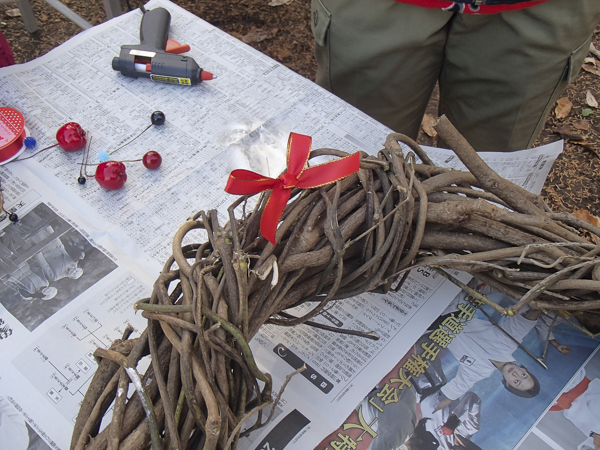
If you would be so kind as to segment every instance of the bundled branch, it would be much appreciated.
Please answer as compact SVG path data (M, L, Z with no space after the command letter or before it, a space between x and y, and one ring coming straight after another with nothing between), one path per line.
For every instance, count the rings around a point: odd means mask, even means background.
M332 302L367 292L384 292L400 289L406 273L417 266L464 270L517 300L508 310L487 301L502 313L512 315L524 307L581 311L600 308L600 247L585 239L584 232L600 238L600 229L569 215L552 213L540 198L496 175L445 118L441 118L435 128L469 170L465 172L436 167L414 141L400 134L390 134L377 157L362 154L359 172L335 183L315 189L295 189L278 225L275 246L260 234L260 219L270 194L263 194L253 211L246 215L246 197L240 198L229 207L229 223L220 225L215 211L200 212L181 227L173 239L173 253L156 281L151 297L135 304L149 324L138 339L117 341L109 351L95 352L101 362L79 412L72 440L71 449L217 449L235 448L241 431L246 435L269 420L264 408L273 403L271 377L257 367L248 343L264 323L286 326L304 324L376 339L372 333L324 326L311 320ZM209 236L205 242L183 245L185 238L199 228ZM138 361L149 353L152 364L142 377L135 371ZM312 150L311 158L324 155L347 156L337 149ZM300 318L286 310L307 303L313 307ZM100 432L102 417L112 403L113 411L111 422ZM405 155L399 143L405 143L412 151ZM136 386L133 395L127 395L130 381ZM416 164L415 153L423 163Z

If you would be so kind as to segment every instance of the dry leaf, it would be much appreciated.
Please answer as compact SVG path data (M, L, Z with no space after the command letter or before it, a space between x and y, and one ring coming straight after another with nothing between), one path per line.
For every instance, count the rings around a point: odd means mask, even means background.
M429 114L425 114L422 120L422 128L423 130L428 136L433 137L437 136L437 131L433 128L432 124L436 122L436 120L433 116Z
M21 16L21 12L20 11L18 8L14 8L6 11L6 15L10 16L11 17L19 17Z
M584 119L585 120L578 120L573 122L573 125L576 129L584 131L589 131L590 129L590 123L589 121Z
M591 224L596 227L600 227L600 217L591 214L588 210L580 209L579 210L573 211L573 215L577 218ZM600 243L596 236L591 235L597 245Z
M257 29L253 29L248 33L244 36L243 36L241 40L246 44L262 42L263 41L269 37L269 35L268 31Z
M583 63L586 64L590 64L595 66L596 64L596 59L593 57L586 57Z
M572 102L570 101L568 97L563 97L557 100L557 105L555 109L555 114L557 119L563 119L569 116L571 110L573 106Z
M289 4L294 0L271 0L268 4L268 6L272 6L273 7L285 5Z
M588 64L584 64L582 67L582 69L590 73L600 76L600 69L598 68L594 65Z
M598 103L594 96L593 95L590 90L587 90L586 95L586 101L587 105L593 108L598 108Z
M292 56L294 54L287 48L281 48L280 50L279 48L276 54L278 61L280 61Z
M583 141L584 137L574 132L573 131L569 125L563 125L553 130L561 136L561 138L570 140L575 141Z
M593 43L590 43L589 53L590 53L600 59L600 51L596 49Z
M573 212L573 215L578 218L595 226L600 228L600 217L591 214L588 210L580 209Z

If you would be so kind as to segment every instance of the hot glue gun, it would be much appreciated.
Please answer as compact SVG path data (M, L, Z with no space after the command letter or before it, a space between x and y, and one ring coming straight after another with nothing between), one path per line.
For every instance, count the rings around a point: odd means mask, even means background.
M168 38L171 17L169 12L165 9L160 7L150 10L142 8L143 15L140 28L140 45L125 45L121 47L120 56L112 59L112 68L126 76L133 77L146 77L159 82L194 86L202 81L214 79L213 74L202 70L191 57L179 55L190 50L189 45L182 45L175 41Z

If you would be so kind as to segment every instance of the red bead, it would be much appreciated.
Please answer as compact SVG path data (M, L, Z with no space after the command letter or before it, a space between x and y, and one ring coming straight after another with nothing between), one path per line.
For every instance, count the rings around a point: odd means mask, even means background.
M86 134L80 125L74 122L69 122L59 128L56 134L56 138L60 147L69 152L77 151L83 149L86 145Z
M162 158L158 152L154 151L150 151L143 155L142 161L145 167L151 170L155 170L159 168L162 162Z
M125 166L122 162L109 160L98 165L95 174L95 178L100 185L102 187L108 190L117 190L122 187L127 179L127 176Z

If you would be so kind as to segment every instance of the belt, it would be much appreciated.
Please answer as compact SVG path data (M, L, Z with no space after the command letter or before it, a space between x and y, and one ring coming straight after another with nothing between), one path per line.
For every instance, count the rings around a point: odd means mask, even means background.
M469 4L474 6L487 5L503 5L507 4L510 5L520 3L524 3L529 2L535 0L454 0L455 3Z

